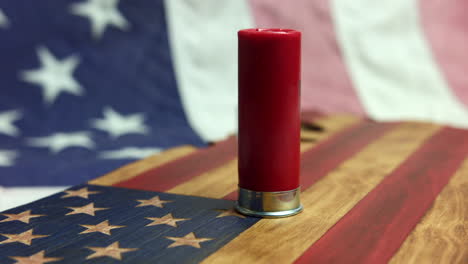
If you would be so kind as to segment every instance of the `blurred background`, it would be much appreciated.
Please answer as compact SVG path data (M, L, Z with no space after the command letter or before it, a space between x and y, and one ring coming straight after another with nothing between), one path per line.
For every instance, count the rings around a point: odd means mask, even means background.
M302 111L345 112L381 120L425 120L460 127L468 127L468 76L465 72L468 65L468 54L465 49L468 42L466 9L468 2L461 0L444 1L440 0L302 0L290 1L268 0L66 0L16 1L0 0L0 210L4 210L99 176L128 163L171 147L187 144L202 147L236 132L237 82L237 31L246 27L291 28L302 31Z

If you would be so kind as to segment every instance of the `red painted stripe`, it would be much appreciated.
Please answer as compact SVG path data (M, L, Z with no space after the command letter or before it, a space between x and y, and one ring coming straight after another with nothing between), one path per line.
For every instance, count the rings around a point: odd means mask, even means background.
M313 122L319 118L323 118L326 115L321 112L315 111L303 111L305 112L301 112L301 121L304 122Z
M237 154L237 140L235 137L231 137L226 140L218 143L211 147L197 151L189 155L165 164L159 167L149 170L130 179L113 185L113 186L129 188L152 191L165 191L171 189L177 185L187 181L196 176L220 166L235 158Z
M223 198L223 199L228 200L233 200L233 201L237 200L238 196L238 191L234 191L230 193L224 197Z
M367 195L347 214L339 221L318 241L312 246L298 259L295 263L386 263L395 253L432 204L434 200L468 155L468 132L459 129L445 128L432 137Z
M362 122L329 139L302 154L301 167L301 186L303 190L308 188L321 178L337 167L343 162L350 158L367 145L397 125L397 123Z
M150 170L138 175L133 178L113 185L113 186L145 190L158 191L165 191L198 175L215 168L221 166L226 162L236 157L237 153L237 141L235 137L231 137L226 140L218 143L214 146L206 149L200 150L194 153L161 166ZM306 122L312 122L318 118L323 118L327 115L318 112L308 111L301 114Z
M351 157L371 142L381 136L386 132L395 127L398 123L380 123L365 121L367 122L361 122L342 131L329 138L301 155L301 187L303 191L312 185L318 180L326 175L340 164ZM237 200L237 192L233 192L224 197L224 199Z

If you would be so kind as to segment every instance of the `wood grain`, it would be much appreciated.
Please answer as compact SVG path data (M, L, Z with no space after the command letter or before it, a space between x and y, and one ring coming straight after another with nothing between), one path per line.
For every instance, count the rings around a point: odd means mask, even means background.
M468 143L464 141L468 134L464 130L452 128L444 128L426 141L423 146L414 152L369 193L349 212L342 218L322 237L301 256L296 263L342 263L346 262L355 263L387 263L431 206L442 189L456 172L468 154Z
M325 141L321 144L303 153L301 157L301 183L302 191L306 189L342 163L367 145L398 125L397 123L388 123L362 122L360 124L353 126L339 134Z
M177 186L168 190L168 192L180 194L200 196L212 198L235 198L235 194L233 197L225 197L237 190L238 175L237 174L237 159L233 159L223 166L206 172L193 178L189 181L184 182ZM313 137L314 141L301 143L301 152L307 151L326 139L347 128L356 124L361 120L358 118L346 115L334 115L336 116L322 117L313 122L325 128L323 132L301 130L302 136Z
M439 195L436 200L432 208L428 211L421 221L407 238L403 244L397 252L388 263L395 264L443 263L451 264L460 263L468 263L468 159L466 159L461 167Z
M281 219L262 219L251 228L245 231L224 247L207 258L203 263L288 263L300 256L309 246L317 240L385 177L414 151L429 137L439 130L438 126L426 124L406 123L399 126L365 148L353 157L342 164L303 193L301 198L305 208L304 212L294 217Z
M93 180L89 181L89 184L104 185L110 186L132 178L149 170L154 169L162 165L194 153L197 149L191 146L182 146L167 150L163 152L135 162L118 169ZM314 121L316 124L325 128L325 132L321 132L302 130L300 135L314 140L310 142L308 141L301 144L301 148L305 150L315 145L320 141L332 135L338 131L353 124L357 123L360 119L352 115L340 114L327 117L314 114L310 116L308 120L311 121L313 117L318 119ZM237 181L237 171L233 174L227 174L235 177Z
M88 182L90 184L99 185L110 186L117 183L131 178L138 174L142 173L148 170L162 165L166 163L182 157L194 152L196 148L192 146L179 146L151 156L142 160L137 161L122 167L109 173Z
M395 127L398 123L387 123L361 122L345 129L334 135L324 140L319 144L311 148L304 151L301 156L300 178L301 190L305 190L338 166L343 162L354 155L371 142L381 136L386 132ZM226 199L237 200L237 190L223 197Z
M337 114L333 115L325 116L321 117L317 117L313 122L314 125L324 128L321 132L319 131L303 129L301 131L301 139L321 140L330 136L343 129L364 120L355 116L344 114ZM304 144L307 145L307 143Z
M236 190L238 181L237 168L237 158L228 162L221 167L214 169L195 177L189 181L180 184L175 187L168 190L167 192L171 193L214 198L222 198L229 193Z
M144 172L130 179L115 184L112 186L152 191L166 191L195 177L206 172L222 166L227 162L235 158L237 154L237 140L234 136L217 143L213 146L207 148L201 149L196 152L171 162Z

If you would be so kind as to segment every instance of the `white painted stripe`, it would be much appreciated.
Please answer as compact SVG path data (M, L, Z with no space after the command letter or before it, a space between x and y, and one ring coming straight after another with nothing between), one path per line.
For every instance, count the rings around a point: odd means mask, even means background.
M339 40L356 89L369 115L378 120L399 120L404 119L425 120L463 127L468 127L468 112L451 91L434 60L427 42L423 34L419 18L417 0L389 0L385 1L363 0L333 0L332 8Z
M219 140L236 131L237 121L237 30L252 27L253 21L246 0L206 0L202 1L196 0L166 0L165 5L171 49L179 90L186 114L191 125L202 138L208 141Z
M5 210L19 206L45 197L64 190L69 187L18 187L8 188L0 186L0 212Z

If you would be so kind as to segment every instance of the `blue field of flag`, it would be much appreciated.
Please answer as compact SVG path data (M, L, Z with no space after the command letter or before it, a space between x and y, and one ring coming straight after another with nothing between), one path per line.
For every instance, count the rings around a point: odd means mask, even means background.
M58 263L94 263L112 263L116 260L120 260L124 263L174 263L197 262L211 254L258 221L259 219L239 215L232 210L233 205L232 201L205 198L91 185L80 185L65 191L23 206L12 209L0 214L0 263L12 263L23 258L33 256L39 259L54 260Z

